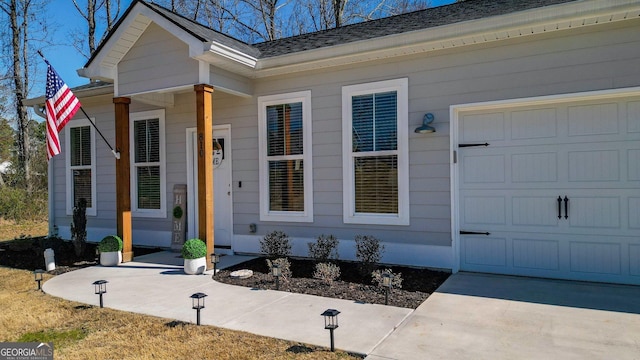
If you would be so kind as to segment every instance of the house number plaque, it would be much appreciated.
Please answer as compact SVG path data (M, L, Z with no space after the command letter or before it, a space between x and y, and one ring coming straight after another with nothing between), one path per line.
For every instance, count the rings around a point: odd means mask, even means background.
M187 215L186 210L186 198L187 186L184 184L175 184L173 190L174 198L172 210L172 232L171 249L174 251L180 251L185 241L186 229L186 219Z

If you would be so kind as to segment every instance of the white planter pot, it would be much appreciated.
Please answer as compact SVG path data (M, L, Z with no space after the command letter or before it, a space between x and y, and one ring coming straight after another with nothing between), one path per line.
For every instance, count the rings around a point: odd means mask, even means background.
M206 270L207 263L206 262L206 257L201 257L203 258L191 259L184 259L184 271L185 273L190 275L199 274L203 274Z
M100 264L103 266L116 266L120 263L122 262L122 253L119 251L115 252L101 252L100 255Z

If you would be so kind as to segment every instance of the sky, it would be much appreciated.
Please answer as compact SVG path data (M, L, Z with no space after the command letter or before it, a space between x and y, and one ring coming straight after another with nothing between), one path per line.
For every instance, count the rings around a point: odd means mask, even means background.
M71 44L69 37L70 32L79 31L86 28L86 23L75 8L73 4L72 0L54 0L49 3L47 10L49 17L55 24L55 30L53 40L54 45L41 49L43 53L48 60L65 82L71 87L82 85L87 83L88 79L78 76L76 70L82 68L88 59L78 52ZM454 2L456 0L431 0L431 6L438 6ZM121 15L131 3L133 0L121 0ZM38 94L44 94L44 79L42 79L42 91L33 88L32 92ZM43 70L42 74L46 74Z

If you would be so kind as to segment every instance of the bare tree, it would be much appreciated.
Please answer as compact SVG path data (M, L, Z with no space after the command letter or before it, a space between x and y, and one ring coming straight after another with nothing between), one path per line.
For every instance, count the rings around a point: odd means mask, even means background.
M87 23L86 42L86 46L84 42L85 37L83 32L75 32L72 36L74 40L74 47L87 58L93 54L98 44L103 41L109 32L113 27L120 12L120 0L86 0L86 4L81 4L76 0L72 0L75 7L79 13ZM103 20L106 27L98 42L96 42L96 35L97 21ZM104 15L100 14L104 11Z

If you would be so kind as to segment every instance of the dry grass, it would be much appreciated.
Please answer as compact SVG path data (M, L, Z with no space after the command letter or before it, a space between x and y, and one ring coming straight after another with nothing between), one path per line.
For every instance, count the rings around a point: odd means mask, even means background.
M232 359L336 359L355 358L343 352L330 353L327 349L208 326L198 326L142 315L84 305L52 297L36 290L31 272L0 267L0 341L54 341L55 359Z
M33 237L46 236L48 233L48 221L32 222L25 222L17 223L0 218L0 241L12 240L21 237Z

